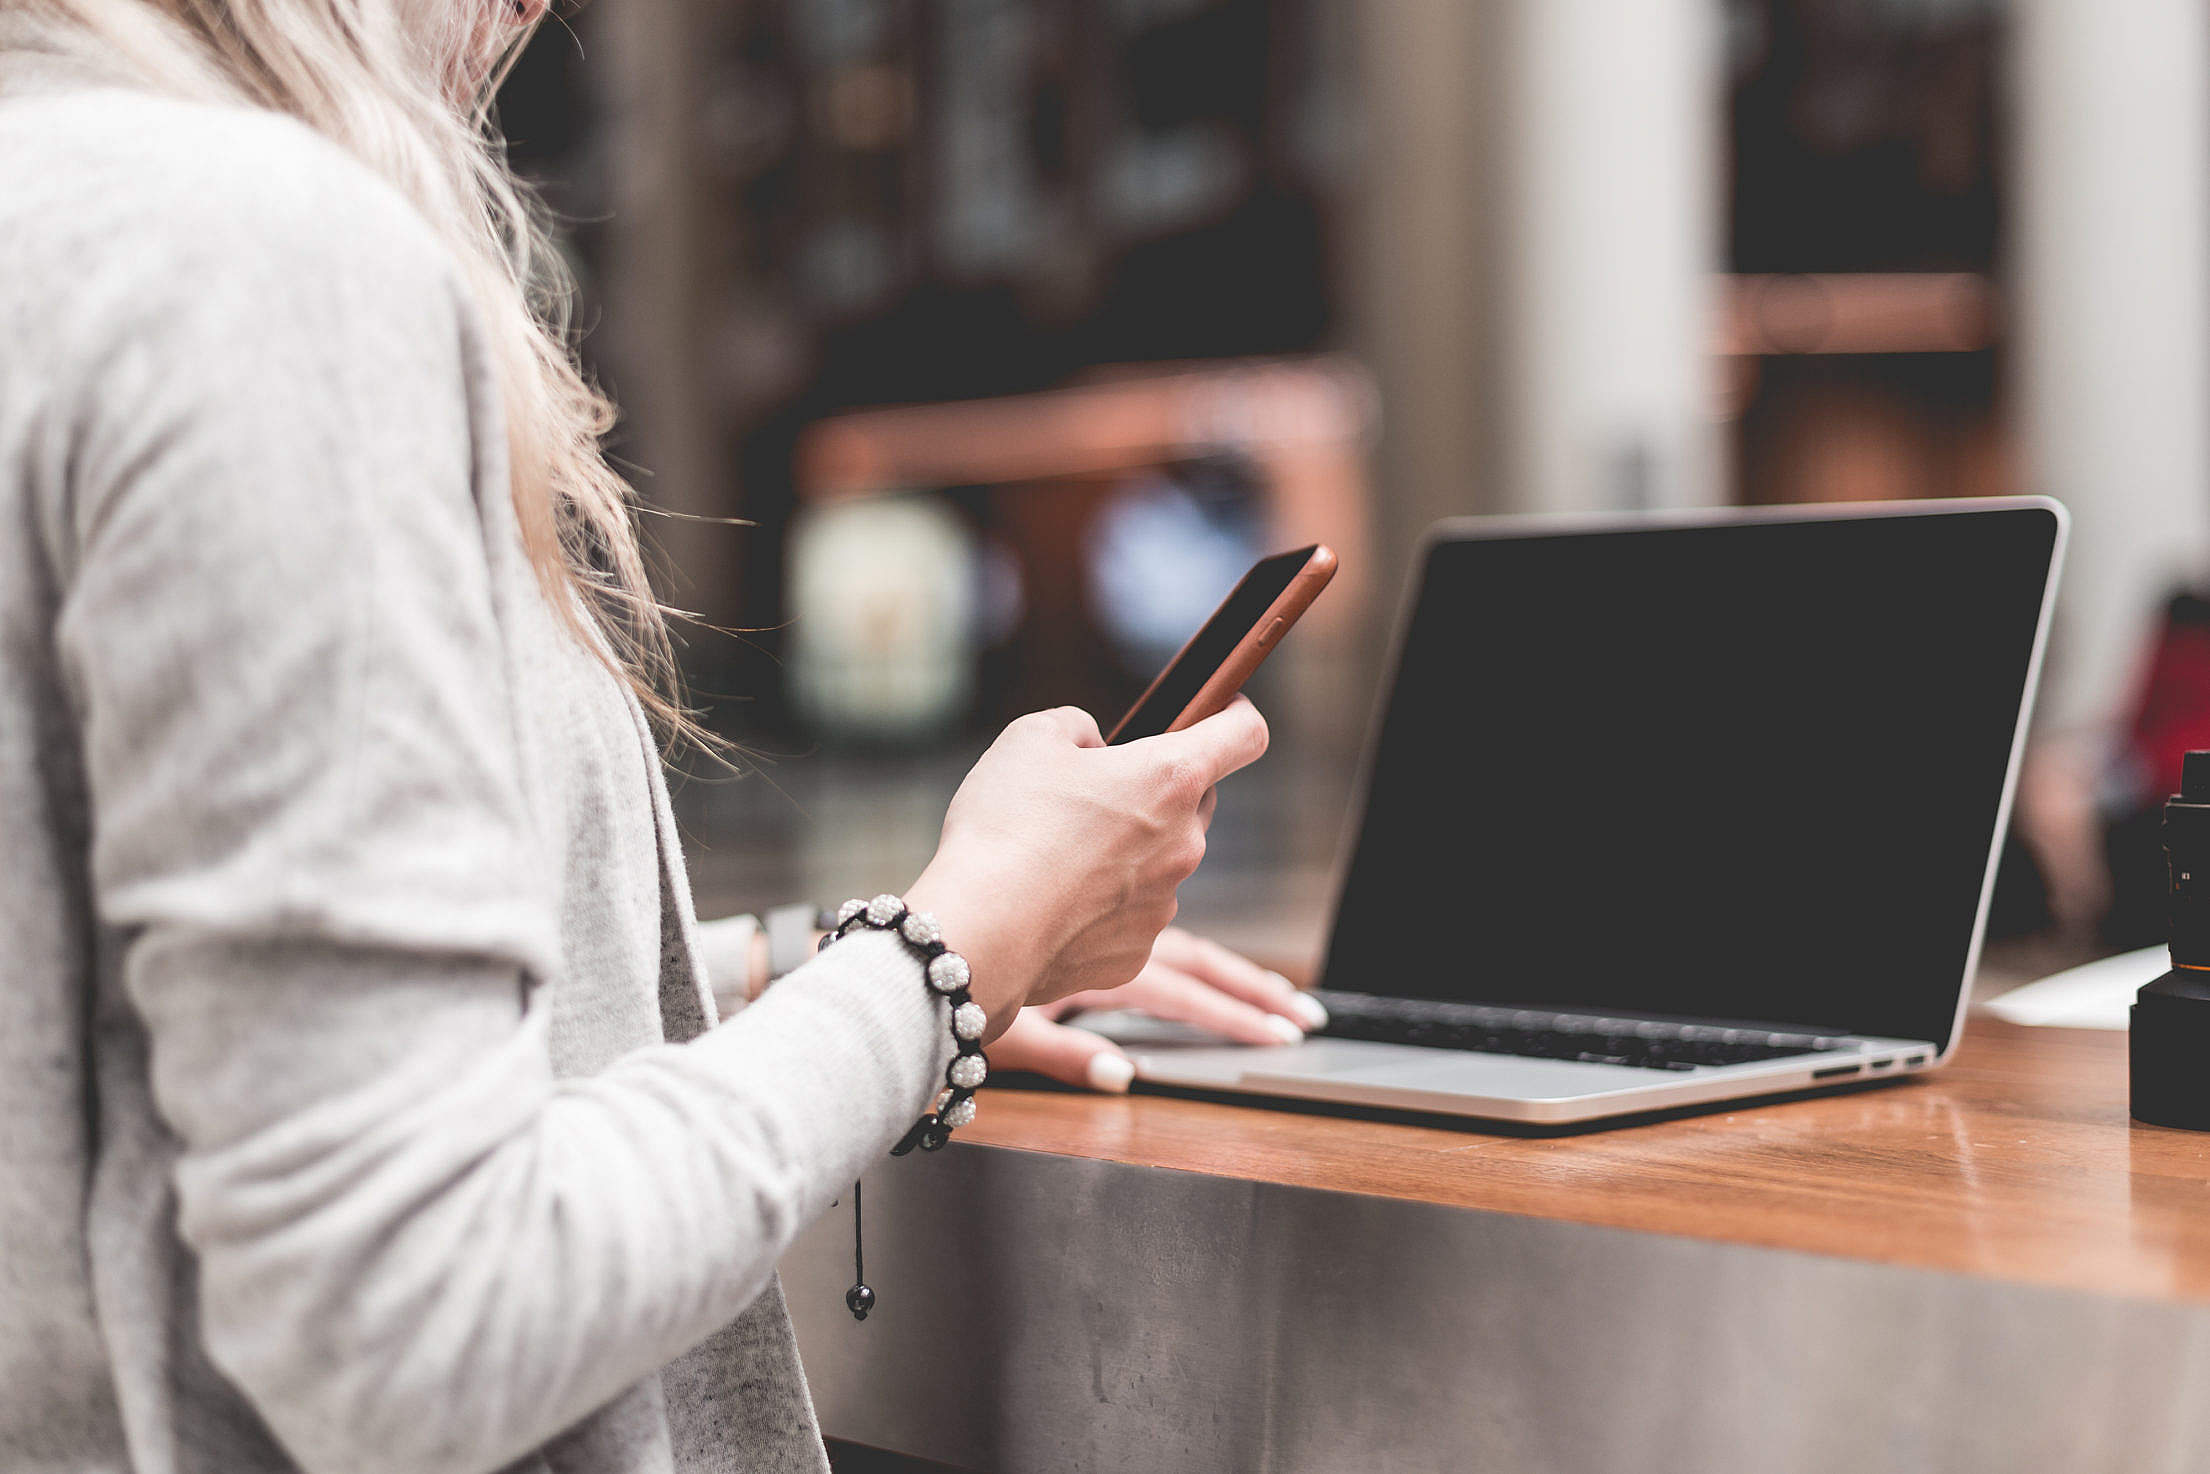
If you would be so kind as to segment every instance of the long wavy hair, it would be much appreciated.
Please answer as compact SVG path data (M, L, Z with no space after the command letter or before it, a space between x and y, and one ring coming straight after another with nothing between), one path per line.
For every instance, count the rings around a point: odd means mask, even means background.
M491 106L497 87L543 13L543 0L0 0L0 14L27 19L35 42L130 83L189 98L265 109L295 117L400 189L461 262L497 356L510 448L511 491L527 553L553 606L579 636L592 624L605 639L595 642L668 734L699 735L680 704L666 611L649 589L629 488L603 455L602 442L614 423L614 407L579 369L570 321L573 281L539 201L511 170Z

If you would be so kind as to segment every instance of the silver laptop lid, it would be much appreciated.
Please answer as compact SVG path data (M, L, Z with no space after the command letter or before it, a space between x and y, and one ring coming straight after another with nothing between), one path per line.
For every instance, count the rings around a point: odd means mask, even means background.
M1441 524L1427 541L1376 732L1322 976L1324 988L1522 1006L1767 1021L1951 1045L1974 968L2054 590L2066 515L2054 501L2027 498L1837 509L1669 514L1610 520L1480 519Z

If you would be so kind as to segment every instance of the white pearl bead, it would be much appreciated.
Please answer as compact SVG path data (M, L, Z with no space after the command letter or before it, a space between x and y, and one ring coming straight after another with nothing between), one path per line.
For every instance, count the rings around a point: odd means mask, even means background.
M958 1102L942 1112L939 1119L944 1126L951 1128L965 1127L974 1119L976 1112L976 1101L970 1097Z
M952 1062L949 1069L948 1078L955 1087L972 1090L984 1083L987 1073L986 1061L979 1055L962 1055Z
M970 1001L959 1006L954 1012L952 1023L954 1033L960 1040L972 1040L980 1038L987 1029L987 1016L981 1006Z
M877 927L888 927L905 908L901 898L893 894L885 893L876 896L867 903L867 919L870 924Z
M954 993L967 986L971 979L970 969L965 959L958 954L947 952L932 960L927 969L928 981L937 991L948 994Z
M843 903L836 914L839 926L850 921L866 909L867 902L854 898Z
M939 922L932 914L915 912L907 915L900 928L905 940L917 946L926 946L941 940L941 930Z

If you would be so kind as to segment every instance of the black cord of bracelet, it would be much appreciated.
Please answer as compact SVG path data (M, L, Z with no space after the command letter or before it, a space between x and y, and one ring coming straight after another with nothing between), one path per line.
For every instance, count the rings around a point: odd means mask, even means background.
M966 983L948 992L938 987L930 971L931 964L950 951L938 936L922 943L906 935L902 927L911 910L901 903L897 915L884 923L875 922L866 906L836 921L817 948L823 952L857 927L890 932L923 961L925 979L932 993L947 1000L952 1014L955 1054L945 1071L945 1087L935 1109L925 1112L891 1150L892 1157L904 1156L913 1150L936 1151L948 1143L954 1127L942 1119L975 1094L975 1087L958 1084L956 1077L962 1059L983 1056L980 1041L960 1036L957 1022L960 1009L973 1001ZM855 1179L853 1191L854 1281L844 1299L855 1320L863 1322L876 1304L876 1292L865 1282L861 1182Z
M854 1283L845 1295L846 1304L856 1321L864 1321L875 1303L875 1292L865 1282L862 1221L862 1182L855 1179L853 1194L854 1253L855 1273Z

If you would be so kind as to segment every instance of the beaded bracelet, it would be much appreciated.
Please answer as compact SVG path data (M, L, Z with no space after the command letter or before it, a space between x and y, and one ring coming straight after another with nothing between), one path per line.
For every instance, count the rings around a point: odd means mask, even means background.
M970 996L971 969L964 957L945 946L938 921L928 913L910 911L901 897L886 892L868 900L848 899L835 914L834 925L819 943L823 952L859 927L895 933L923 961L928 987L951 1005L950 1025L956 1051L945 1072L945 1084L932 1105L890 1151L901 1157L916 1148L935 1152L947 1143L953 1130L971 1122L976 1112L974 1093L987 1077L987 1062L979 1041L987 1026L987 1014ZM845 1300L856 1320L864 1320L875 1303L875 1292L865 1283L859 1182L854 1183L855 1281Z

